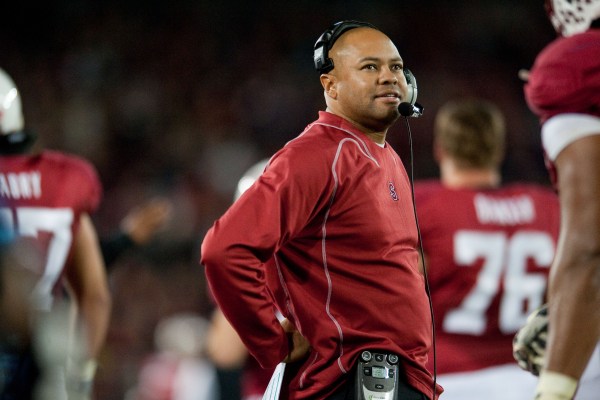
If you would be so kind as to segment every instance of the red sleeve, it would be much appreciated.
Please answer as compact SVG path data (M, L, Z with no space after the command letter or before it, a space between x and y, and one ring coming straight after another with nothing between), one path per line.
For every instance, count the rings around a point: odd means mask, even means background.
M75 178L79 183L78 188L84 192L81 198L83 202L81 206L82 211L92 215L98 208L102 197L102 188L96 169L88 162L82 159L75 159L75 162L79 164L79 168L76 169L77 176Z
M538 56L530 73L528 82L525 86L525 98L531 110L538 115L542 123L553 116L562 113L580 113L600 116L600 71L597 60L600 56L600 30L591 30L583 34L567 38L559 38L547 46Z
M218 304L249 350L264 368L274 367L288 355L287 339L273 311L273 304L266 289L266 274L273 274L277 272L267 270L265 264L288 239L295 236L307 223L313 210L324 201L328 177L316 173L319 169L316 164L325 160L311 160L314 156L309 149L292 148L288 146L278 153L255 184L245 192L215 224L208 232L202 244L201 253L201 263L206 267L206 274L210 289Z
M52 176L61 177L60 196L62 204L67 204L74 209L78 214L84 212L90 214L94 213L98 209L102 196L102 186L95 167L88 161L80 157L63 153L51 151L47 151L43 154L49 162L46 165L50 168L49 172Z

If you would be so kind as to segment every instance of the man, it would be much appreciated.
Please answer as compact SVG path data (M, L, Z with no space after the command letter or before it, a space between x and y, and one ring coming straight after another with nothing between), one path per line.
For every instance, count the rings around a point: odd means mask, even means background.
M287 362L281 396L287 399L353 399L358 397L355 381L357 360L363 351L379 351L398 364L397 375L390 376L389 369L362 369L358 371L397 380L394 399L433 399L433 378L425 367L432 340L430 311L423 278L418 266L417 233L409 180L400 158L385 140L387 131L399 117L398 105L410 96L403 61L391 39L370 24L344 20L327 30L315 44L315 63L324 92L327 109L297 137L275 154L261 176L208 231L202 246L202 259L210 287L218 304L252 354L264 368L274 367L283 360ZM285 318L281 325L273 312L273 302Z
M548 299L549 330L545 356L537 358L543 360L535 398L541 400L572 399L577 390L577 399L596 399L600 390L600 352L594 350L600 338L600 93L600 0L578 1L553 0L545 2L551 21L560 37L553 41L538 55L528 77L525 94L528 105L539 118L542 125L542 141L550 170L559 194L561 217L561 228L557 254L551 268ZM536 359L536 351L532 348L530 354L517 354L524 365ZM590 384L577 387L587 364ZM525 329L529 329L540 321L537 315Z
M512 340L515 333L525 322L527 315L543 303L549 268L553 258L558 234L559 217L558 200L553 191L540 185L521 183L502 185L500 167L505 155L505 122L503 114L495 105L482 99L453 100L442 106L436 115L434 127L434 155L440 167L440 180L424 181L415 183L415 197L436 323L437 370L439 382L445 389L444 400L480 400L529 399L535 388L535 378L521 370L514 362L512 354Z
M32 328L36 360L42 370L41 381L36 389L39 398L72 398L85 398L89 396L96 365L95 360L104 342L109 320L110 299L105 270L95 230L89 214L98 207L101 189L95 170L89 163L73 156L51 151L28 152L35 138L24 129L20 95L13 81L7 73L0 69L0 204L0 217L7 228L11 230L25 243L40 255L36 258L21 260L21 264L33 271L37 279L31 298L34 315ZM13 352L5 348L1 354L4 383L2 398L28 398L36 378L22 368L33 355ZM78 317L71 333L68 329L69 313L63 309L65 294L73 301ZM56 368L50 372L44 368ZM55 385L62 381L61 388Z

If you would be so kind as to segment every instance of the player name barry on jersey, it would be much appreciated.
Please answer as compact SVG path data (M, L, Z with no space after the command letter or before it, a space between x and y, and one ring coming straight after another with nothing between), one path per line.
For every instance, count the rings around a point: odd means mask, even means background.
M480 223L485 224L512 225L516 225L530 223L535 219L535 208L532 200L529 196L525 195L516 196L508 198L496 198L481 194L475 196L474 201L477 217Z
M41 173L38 171L32 171L30 172L8 173L0 173L0 198L13 199L35 199L40 198L42 194L41 183Z

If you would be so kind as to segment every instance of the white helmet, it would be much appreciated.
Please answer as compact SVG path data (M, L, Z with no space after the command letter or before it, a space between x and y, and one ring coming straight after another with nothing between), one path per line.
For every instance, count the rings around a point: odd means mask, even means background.
M23 131L24 123L20 94L13 80L4 70L0 69L0 135L6 135L15 132Z
M562 36L566 37L586 31L594 20L600 18L600 0L546 0L545 5L551 22L557 32Z
M252 166L248 169L240 179L238 183L234 197L234 201L236 200L260 177L268 163L269 159L263 159Z
M204 351L209 323L204 317L191 313L184 312L171 315L160 320L155 329L154 336L155 347L159 350L169 352L184 356L198 356Z

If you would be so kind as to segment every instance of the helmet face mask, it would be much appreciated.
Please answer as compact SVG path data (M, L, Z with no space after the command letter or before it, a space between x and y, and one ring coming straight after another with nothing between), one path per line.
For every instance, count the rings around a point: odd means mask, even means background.
M586 31L594 20L600 18L600 0L546 0L545 5L549 18L553 26L557 33L565 37L571 36Z

